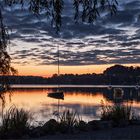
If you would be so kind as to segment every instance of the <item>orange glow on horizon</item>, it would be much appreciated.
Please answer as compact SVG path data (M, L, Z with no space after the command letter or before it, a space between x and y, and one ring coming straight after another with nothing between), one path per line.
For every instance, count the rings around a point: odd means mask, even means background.
M30 75L35 76L39 76L48 77L52 76L52 75L57 73L57 66L55 65L44 65L40 66L26 65L23 66L19 65L13 65L18 71L18 75L22 75L26 76ZM105 64L103 65L92 65L76 66L60 66L60 74L79 74L94 73L98 73L96 74L102 73L105 69L114 65L116 64ZM125 66L140 66L140 64L122 64Z

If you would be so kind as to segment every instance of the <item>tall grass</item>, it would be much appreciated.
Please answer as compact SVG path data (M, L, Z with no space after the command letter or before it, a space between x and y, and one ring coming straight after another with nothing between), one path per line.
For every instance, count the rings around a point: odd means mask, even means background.
M66 110L68 111L64 111L59 117L60 121L60 127L61 131L67 132L66 131L71 132L75 129L74 128L78 126L80 121L81 121L81 118L80 118L78 113L76 112L72 112L74 111Z
M114 122L116 124L118 124L122 121L128 121L132 120L134 116L133 116L134 114L132 110L132 109L131 105L115 104L111 106L109 105L105 105L102 101L101 112L101 120L110 120Z
M1 137L9 137L7 138L11 137L13 138L20 137L25 134L28 130L30 126L29 122L29 118L30 118L29 112L26 111L22 109L18 109L14 106L12 106L8 111L7 110L3 116L2 122L2 126L0 128Z

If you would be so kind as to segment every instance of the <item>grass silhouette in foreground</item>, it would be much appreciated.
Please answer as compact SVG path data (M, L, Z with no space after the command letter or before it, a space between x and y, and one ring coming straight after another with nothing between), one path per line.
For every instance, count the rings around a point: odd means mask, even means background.
M29 112L26 111L22 109L18 109L14 106L12 106L8 111L7 110L3 116L2 120L2 124L0 128L0 133L2 138L12 138L10 137L15 138L20 137L25 134L26 134L29 129L30 124L29 123L29 119L30 117Z
M132 112L132 108L131 105L116 104L116 103L113 105L107 105L102 102L101 109L101 120L106 121L112 121L114 126L122 125L121 124L122 122L126 122L127 124L127 122L132 120L136 118L136 115L135 117L133 110Z
M35 138L45 136L49 134L66 133L71 133L71 134L88 131L92 131L97 130L123 126L127 126L131 124L130 122L137 119L133 112L131 106L114 104L113 106L109 106L106 104L102 104L101 109L101 120L95 120L87 122L85 122L81 119L80 115L76 112L68 110L64 111L59 117L59 120L51 119L41 126L31 126L30 120L31 118L30 113L22 109L19 109L14 106L13 106L7 111L3 114L2 123L0 127L0 138L3 139L20 138L24 138L25 136L28 138Z
M66 111L65 111L59 116L60 120L60 128L62 132L72 132L76 126L77 127L78 127L81 120L81 119L78 113L77 112L73 112L73 111L68 110Z

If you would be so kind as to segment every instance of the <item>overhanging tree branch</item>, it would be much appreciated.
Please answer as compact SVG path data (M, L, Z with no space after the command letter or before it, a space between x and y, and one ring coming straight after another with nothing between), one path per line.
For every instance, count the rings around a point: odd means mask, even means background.
M3 20L1 8L0 9L0 75L3 76L3 80L1 82L3 83L1 83L4 88L8 88L8 79L6 78L9 78L5 76L10 75L17 73L16 72L16 70L12 67L11 66L11 58L8 53L7 51L7 47L9 42L9 38L8 31L3 23Z
M31 12L38 15L43 11L46 13L46 16L52 19L52 24L56 29L56 31L59 31L61 26L62 20L62 13L65 6L67 0L2 0L6 3L5 4L10 6L17 5L17 4L22 6L22 7L26 6L29 10ZM80 20L84 22L86 22L93 23L100 15L100 13L104 12L108 12L112 15L116 13L118 4L117 0L72 0L73 4L73 9L75 12L74 16L74 20L77 22Z

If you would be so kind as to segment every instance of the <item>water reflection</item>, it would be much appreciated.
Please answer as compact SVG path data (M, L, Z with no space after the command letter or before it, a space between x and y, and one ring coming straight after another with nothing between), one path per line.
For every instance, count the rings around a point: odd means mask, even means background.
M62 91L63 91L65 96L65 100L60 100L60 113L64 110L68 109L77 111L82 117L83 119L87 121L95 119L100 119L101 101L106 102L109 104L116 102L116 100L114 97L113 93L114 89L109 90L106 88L95 88L91 89L87 88L82 89L82 88L77 89L71 88L63 88ZM14 90L12 91L12 95L10 98L9 93L5 93L5 110L7 109L14 104L16 107L23 108L26 110L30 111L33 115L34 120L39 121L45 121L51 118L52 118L56 117L52 114L58 109L58 103L56 99L50 98L47 96L48 93L57 91L55 90L57 89L37 89L39 90L34 89L30 89L26 90L27 89L21 89L23 90L17 89L19 90ZM135 89L136 88L123 88L123 97L117 101L121 103L128 102L126 101L132 102L132 106L136 113L140 115L140 91Z

